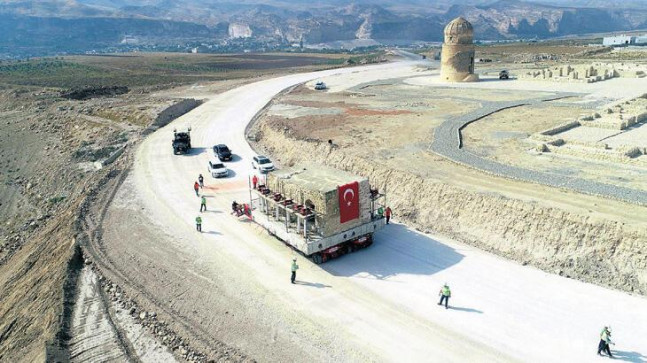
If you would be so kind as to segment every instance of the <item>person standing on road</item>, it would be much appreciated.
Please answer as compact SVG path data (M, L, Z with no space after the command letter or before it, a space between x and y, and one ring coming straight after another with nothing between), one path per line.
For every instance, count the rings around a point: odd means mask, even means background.
M203 207L205 212L207 210L206 203L206 197L204 195L201 197L201 201L200 212L203 212Z
M611 331L609 327L605 326L601 332L600 335L600 341L598 347L598 355L602 355L601 352L606 352L610 358L613 358L612 354L611 354L609 345L612 344L616 344L611 341L610 337L611 335Z
M201 229L202 222L202 218L199 216L197 216L195 220L196 222L196 229L198 232L202 232Z
M386 224L388 225L390 220L392 211L390 207L388 205L385 210Z
M248 204L244 203L243 206L243 214L251 218L251 210Z
M258 181L258 177L255 175L254 174L252 179L253 189L256 189L257 187Z
M199 174L198 180L199 182L200 189L203 189L204 185L204 178L202 174Z
M299 267L297 263L297 258L295 257L292 262L291 269L291 283L294 284L295 284L296 275L296 271L297 271Z
M447 283L445 283L441 289L439 293L439 296L441 296L440 301L437 305L442 305L444 300L445 306L445 308L448 309L448 303L449 299L451 296L451 292L449 287Z
M198 182L196 181L194 184L194 189L197 197L198 195L199 197L199 190L200 186Z

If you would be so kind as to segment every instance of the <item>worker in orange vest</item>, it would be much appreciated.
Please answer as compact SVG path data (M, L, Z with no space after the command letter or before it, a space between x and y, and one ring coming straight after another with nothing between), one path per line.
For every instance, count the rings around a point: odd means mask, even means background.
M391 216L392 212L390 207L387 206L385 210L386 224L390 224L389 223Z
M255 189L257 188L258 178L256 175L253 175L252 182L254 190Z

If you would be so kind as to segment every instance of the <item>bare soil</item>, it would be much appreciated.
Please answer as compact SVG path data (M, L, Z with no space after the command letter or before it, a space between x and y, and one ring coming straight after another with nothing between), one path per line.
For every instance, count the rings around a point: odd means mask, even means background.
M597 160L586 157L586 151L582 150L582 157L575 157L567 155L539 154L536 149L538 144L528 139L533 134L576 119L581 116L590 114L595 111L572 104L568 105L563 101L543 105L519 107L495 113L469 125L462 131L464 147L471 152L508 164L551 173L574 175L593 180L598 180L611 184L639 189L647 189L647 169L638 165L624 164L620 162ZM604 133L617 134L619 130L599 129ZM586 128L582 128L582 139L588 135ZM599 141L592 132L590 141ZM638 128L629 132L640 132Z
M240 57L195 57L201 61L224 62L232 66L209 69L183 69L172 72L167 70L185 62L194 63L183 55L142 55L134 57L65 57L63 66L51 60L33 60L0 76L0 218L0 324L0 361L36 361L68 359L73 305L77 295L76 279L83 263L78 239L84 229L92 231L96 226L86 225L87 197L100 192L117 174L110 174L124 169L123 160L138 141L143 130L164 110L186 96L185 91L193 88L193 96L222 92L242 83L276 74L338 66L336 61L331 65L325 56L299 57L275 55L268 57L251 57L243 62ZM85 100L66 100L60 94L70 88L88 85L102 87L129 86L130 92L119 95L95 95ZM98 170L96 164L125 146L126 152L113 164ZM183 348L174 353L183 359L202 357ZM179 89L170 89L171 85L187 85ZM239 78L233 81L212 81L227 78Z
M282 129L291 136L301 140L315 140L324 141L331 140L341 146L355 147L365 151L367 156L371 154L378 160L389 159L397 148L405 149L405 156L426 149L425 143L430 142L433 134L433 128L446 117L463 114L478 107L477 101L468 98L457 100L453 100L439 93L428 94L419 88L405 85L398 85L389 87L378 87L364 88L357 93L344 92L324 94L309 90L305 86L297 87L294 92L276 100L275 104L291 105L324 109L338 109L342 113L331 115L312 115L301 117L295 117L288 112L269 117L267 122L277 129ZM414 102L410 100L421 91L424 98Z

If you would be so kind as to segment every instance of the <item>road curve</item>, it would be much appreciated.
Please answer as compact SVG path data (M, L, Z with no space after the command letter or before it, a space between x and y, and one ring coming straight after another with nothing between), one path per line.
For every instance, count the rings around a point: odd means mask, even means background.
M572 93L557 93L556 95L526 100L499 102L483 102L481 108L467 114L448 119L434 129L434 138L431 145L431 150L437 154L452 161L496 176L568 190L586 194L604 197L647 206L647 192L642 190L623 187L572 176L534 170L505 164L471 153L463 148L461 130L469 124L502 110L525 105L530 105L570 96L577 95Z
M340 338L333 344L354 346L371 359L379 361L554 361L589 362L598 358L595 354L599 330L605 324L612 324L616 333L618 355L639 362L647 353L647 300L521 266L456 242L423 235L398 224L390 225L377 234L375 244L370 248L318 266L302 259L298 278L307 283L293 286L287 280L292 252L277 241L258 233L258 227L238 221L228 213L231 200L247 200L247 178L251 174L250 159L253 153L244 136L245 126L278 92L301 82L353 73L366 74L366 81L387 78L391 70L411 67L413 63L403 62L287 76L246 85L213 97L203 105L149 136L137 150L133 174L136 191L144 200L151 219L168 233L183 241L190 239L192 243L165 245L165 249L196 249L202 256L200 261L185 261L187 274L193 273L195 263L208 264L223 255L231 264L221 268L236 268L247 278L264 285L263 298L270 304L282 304L291 310L290 321L297 325L300 320L314 321L313 329L331 332ZM206 172L207 161L212 157L210 147L216 143L227 143L239 158L229 165L233 172L228 179L212 180ZM206 176L209 208L218 212L203 215L204 233L198 234L193 227L199 203L191 187L199 172ZM193 154L184 156L172 156L170 142L173 128L181 128L192 126ZM436 305L437 289L447 281L453 289L452 309L446 310ZM350 356L343 356L348 360L363 360Z

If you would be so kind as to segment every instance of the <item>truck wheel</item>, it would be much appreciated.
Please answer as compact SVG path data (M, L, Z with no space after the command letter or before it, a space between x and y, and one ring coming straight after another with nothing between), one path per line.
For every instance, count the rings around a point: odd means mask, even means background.
M315 264L321 264L323 261L323 259L320 253L316 253L312 255L312 259Z
M373 236L371 233L368 237L368 241L366 242L364 246L365 248L371 246L373 242Z

